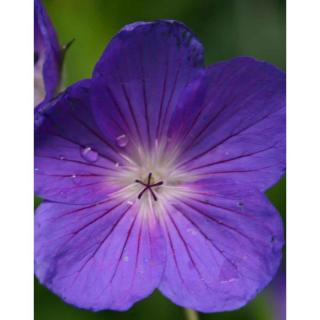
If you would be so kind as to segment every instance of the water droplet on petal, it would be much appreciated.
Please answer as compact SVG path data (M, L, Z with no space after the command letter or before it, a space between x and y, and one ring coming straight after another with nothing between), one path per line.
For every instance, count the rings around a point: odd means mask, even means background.
M122 148L126 147L129 141L128 137L124 134L121 135L116 138L116 142L118 146Z
M129 261L129 257L128 256L124 256L123 259L124 262L128 262Z
M95 151L90 147L82 147L80 151L82 157L85 161L90 162L96 162L98 159L98 153Z
M228 261L225 261L221 267L219 275L219 279L221 283L229 283L238 280L239 276L239 274L237 268L232 264Z
M60 155L59 158L60 160L64 160L66 158L62 155Z
M39 168L35 168L34 171L39 171Z
M196 235L197 233L197 231L196 230L192 228L188 228L187 231L189 233L192 235Z
M80 181L76 174L72 174L70 177L71 177L73 183L77 185L78 185Z
M128 200L127 203L127 204L131 206L135 203L132 201Z
M119 167L119 163L117 161L115 164L115 167Z

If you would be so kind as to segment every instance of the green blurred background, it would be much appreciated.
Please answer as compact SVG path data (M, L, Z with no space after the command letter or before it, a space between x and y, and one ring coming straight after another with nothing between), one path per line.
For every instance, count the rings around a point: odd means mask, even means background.
M210 64L236 56L243 55L249 55L272 63L285 70L286 3L281 0L164 0L158 1L142 0L42 0L57 31L61 43L65 44L74 39L76 39L67 53L64 68L64 86L69 85L81 79L90 77L95 64L111 37L126 24L136 21L162 19L173 19L182 21L194 31L203 43L206 51L206 63ZM94 313L78 309L66 304L42 286L35 279L35 320L98 320L119 319L123 320L166 319L185 319L183 309L173 304L159 293L155 292L152 296L138 303L127 312L115 312L107 311ZM277 305L284 296L275 280L254 300L246 306L238 311L215 314L200 314L200 320L280 320ZM285 222L286 196L285 178L268 192L268 196L280 212ZM285 260L280 270L285 271ZM40 202L36 200L35 206Z

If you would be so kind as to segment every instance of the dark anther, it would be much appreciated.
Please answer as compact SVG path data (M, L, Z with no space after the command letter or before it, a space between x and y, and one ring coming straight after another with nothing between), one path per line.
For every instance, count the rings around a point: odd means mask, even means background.
M152 173L149 173L148 178L148 179L147 183L144 182L140 180L135 180L135 182L140 184L144 186L145 188L139 193L138 198L139 199L141 199L142 195L148 190L149 190L154 200L157 201L157 198L152 188L155 187L162 185L163 183L162 181L155 183L152 184L151 181Z

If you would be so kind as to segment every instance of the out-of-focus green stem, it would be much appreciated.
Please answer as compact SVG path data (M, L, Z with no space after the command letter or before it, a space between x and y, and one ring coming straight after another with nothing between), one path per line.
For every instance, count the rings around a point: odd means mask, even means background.
M199 317L197 312L191 309L184 308L186 309L184 309L185 311L186 319L189 320L199 320Z

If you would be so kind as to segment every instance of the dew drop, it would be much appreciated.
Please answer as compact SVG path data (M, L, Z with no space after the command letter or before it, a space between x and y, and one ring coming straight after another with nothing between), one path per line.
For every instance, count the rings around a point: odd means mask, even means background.
M124 134L121 135L116 138L116 142L118 146L122 148L126 147L129 141L128 137Z
M220 283L228 283L236 281L239 277L238 271L235 266L230 263L230 262L227 261L223 263L220 269L219 278Z
M98 159L98 153L95 151L90 147L81 147L80 153L83 159L88 162L96 162Z
M128 205L132 206L134 203L132 201L128 200L127 203Z
M60 160L64 160L66 158L62 155L60 155L59 158Z
M129 261L129 257L128 256L124 256L123 259L124 262L128 262Z
M77 185L78 185L80 181L77 176L76 174L73 174L69 177L71 177L73 183Z
M35 172L39 171L39 168L35 168L34 170Z
M187 231L189 233L192 235L196 235L197 233L197 231L196 230L192 228L188 228Z
M119 163L117 161L115 164L115 167L119 167Z

